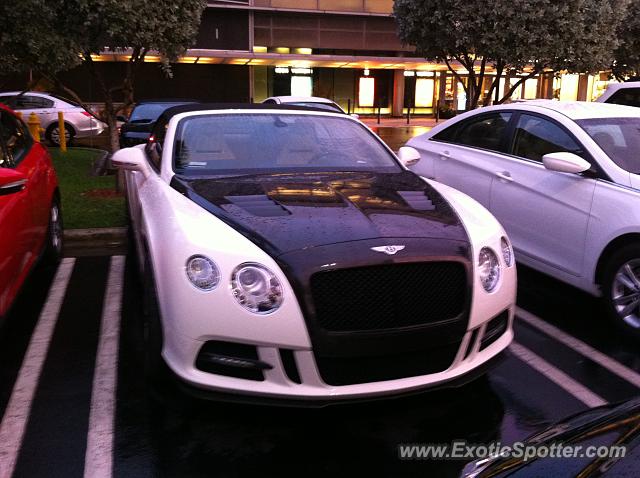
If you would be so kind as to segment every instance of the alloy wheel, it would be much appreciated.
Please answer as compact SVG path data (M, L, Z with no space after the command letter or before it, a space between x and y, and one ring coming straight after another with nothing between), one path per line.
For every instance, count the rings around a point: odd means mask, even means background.
M54 251L59 254L61 252L62 244L62 228L61 217L58 204L54 203L51 207L50 216L50 242L51 246Z
M612 301L615 311L621 319L633 328L640 329L640 259L633 259L623 264L618 270L614 278L612 286Z

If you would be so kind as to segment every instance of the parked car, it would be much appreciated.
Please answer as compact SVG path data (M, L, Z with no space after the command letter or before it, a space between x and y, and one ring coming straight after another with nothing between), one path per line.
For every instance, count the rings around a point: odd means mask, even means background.
M291 106L261 105L199 105L170 108L159 118L148 145L118 150L111 162L126 171L128 200L137 250L144 276L149 314L148 370L162 370L160 356L181 382L199 389L309 404L402 393L467 380L510 344L517 281L508 239L499 223L478 203L451 188L421 179L403 166L418 157L410 148L402 150L399 158L359 121L344 115Z
M608 405L587 410L567 418L531 436L504 456L495 456L482 459L467 465L461 476L465 478L480 478L566 477L594 478L599 477L627 477L636 476L640 467L640 399L634 399L621 404Z
M328 111L341 113L343 114L347 114L338 104L331 100L326 98L316 97L288 96L277 96L268 98L261 103L266 104L273 104L297 106L303 106L324 109Z
M596 100L597 102L640 107L640 81L633 81L635 82L618 83L610 84L602 95Z
M0 93L0 101L15 110L21 112L26 122L32 112L37 115L45 132L45 138L53 145L57 146L60 142L59 120L58 113L63 111L65 126L65 136L67 144L71 144L74 139L98 136L106 129L107 125L101 121L77 103L73 101L53 94L37 92L29 92L23 93L15 91Z
M62 218L60 210L60 198L56 175L47 149L32 139L25 124L11 110L0 104L0 314L0 318L6 315L20 288L39 258L43 256L54 263L60 258L62 251Z
M422 160L411 168L417 173L436 180L469 194L490 210L506 229L512 239L518 261L592 294L603 297L608 315L625 330L640 337L640 156L640 110L630 107L596 103L539 100L479 109L463 114L406 143L420 151Z
M137 103L132 110L128 118L120 117L121 124L119 128L120 132L120 143L121 147L128 147L147 142L156 121L161 114L167 109L176 106L186 104L194 104L198 102L194 100L146 100Z

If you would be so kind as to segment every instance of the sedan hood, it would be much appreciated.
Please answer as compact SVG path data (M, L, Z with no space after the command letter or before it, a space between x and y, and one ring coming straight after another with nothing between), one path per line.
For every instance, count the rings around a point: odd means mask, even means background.
M412 172L405 171L397 173L354 172L328 172L284 174L265 174L229 177L174 177L171 184L174 188L249 238L273 256L278 256L287 252L331 244L370 239L415 238L443 239L468 242L468 237L457 215L440 194Z

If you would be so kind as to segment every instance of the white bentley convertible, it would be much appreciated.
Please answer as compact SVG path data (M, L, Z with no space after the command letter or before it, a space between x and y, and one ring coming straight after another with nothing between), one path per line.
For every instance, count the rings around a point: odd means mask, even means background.
M399 159L359 121L344 115L309 108L262 105L192 105L169 109L159 120L147 145L118 151L111 161L126 172L128 199L136 245L145 278L148 328L147 365L151 371L167 366L180 383L193 391L308 404L411 392L430 387L453 385L470 379L511 343L517 278L510 243L501 226L482 205L452 188L424 180L405 168L418 154L409 147L401 151Z

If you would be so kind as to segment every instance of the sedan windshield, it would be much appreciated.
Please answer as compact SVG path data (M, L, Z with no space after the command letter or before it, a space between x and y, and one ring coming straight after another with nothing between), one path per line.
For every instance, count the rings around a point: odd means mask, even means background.
M290 103L286 103L286 105L309 107L322 109L333 112L343 113L345 112L335 104L331 103L311 102L292 102Z
M190 175L255 174L269 172L342 171L367 171L396 172L401 169L390 152L362 125L346 118L301 114L219 114L187 117L179 123L176 133L174 148L174 165L177 173Z
M148 123L156 121L161 114L166 110L174 106L178 106L185 103L146 103L138 105L134 108L129 119L129 122L134 123Z
M578 120L577 122L616 164L627 171L636 174L640 174L640 118L602 118L600 119L592 119Z

